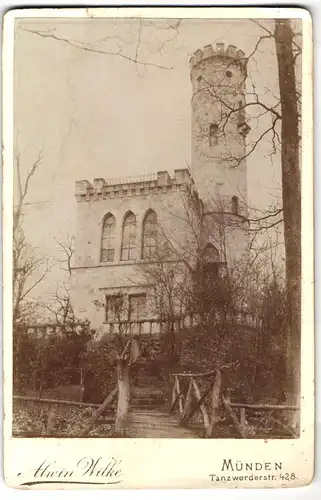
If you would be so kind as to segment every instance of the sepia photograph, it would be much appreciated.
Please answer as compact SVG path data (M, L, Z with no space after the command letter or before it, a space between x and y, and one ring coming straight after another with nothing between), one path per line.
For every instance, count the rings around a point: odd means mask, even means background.
M302 239L301 217L302 129L302 10L295 8L293 17L251 17L220 17L176 16L173 8L168 15L145 15L115 17L106 15L16 16L13 31L13 88L12 313L11 436L16 443L35 438L161 438L207 442L213 440L299 440L302 435L301 411ZM38 477L48 477L53 463L39 461ZM240 471L227 455L222 470ZM281 472L282 464L275 456L268 470ZM247 474L259 469L247 461ZM77 467L90 468L89 459ZM311 213L307 228L313 232ZM303 166L312 173L312 163Z

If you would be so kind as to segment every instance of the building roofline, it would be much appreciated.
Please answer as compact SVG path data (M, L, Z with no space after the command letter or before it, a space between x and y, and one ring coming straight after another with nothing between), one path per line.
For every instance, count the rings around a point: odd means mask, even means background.
M76 190L75 195L78 202L90 201L94 200L118 197L133 197L160 192L165 193L169 191L174 191L178 188L185 186L189 186L195 191L194 181L188 169L175 169L173 178L167 171L160 171L150 174L146 174L138 176L127 177L123 177L111 179L98 178L94 179L92 183L87 180L76 181Z

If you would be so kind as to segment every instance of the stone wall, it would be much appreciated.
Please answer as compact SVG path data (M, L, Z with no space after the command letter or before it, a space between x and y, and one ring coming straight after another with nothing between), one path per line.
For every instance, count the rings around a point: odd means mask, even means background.
M159 172L153 180L128 179L124 182L114 180L113 184L102 179L91 184L87 181L81 181L76 183L77 213L77 224L74 259L72 273L72 301L77 317L90 320L92 326L101 332L105 332L107 328L104 324L104 310L101 305L105 303L105 295L118 294L123 295L145 293L147 298L147 311L151 317L151 306L154 283L147 279L144 269L151 264L142 258L143 219L150 209L156 212L158 225L164 239L170 241L176 249L170 260L175 260L182 252L192 245L191 229L187 220L186 203L192 202L190 207L201 205L188 170L175 170L175 175L172 179L167 172ZM130 210L136 217L136 237L137 255L134 261L121 261L122 226L124 218ZM114 261L102 263L100 250L103 218L109 212L116 218L116 243Z

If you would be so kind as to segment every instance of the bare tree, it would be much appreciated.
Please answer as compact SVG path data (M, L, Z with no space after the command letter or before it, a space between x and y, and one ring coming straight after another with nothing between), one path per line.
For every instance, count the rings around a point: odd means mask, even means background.
M61 264L61 269L67 272L70 278L72 272L72 261L75 249L74 250L75 239L74 235L68 233L65 239L61 240L55 239L58 246L59 250L62 254L62 258L56 260Z
M301 255L300 251L301 223L300 165L299 157L300 139L300 119L301 97L299 83L296 77L296 70L300 70L300 58L301 54L300 33L295 32L294 27L289 19L279 19L264 25L256 20L252 20L264 33L257 39L251 52L240 60L241 74L244 76L226 91L224 86L214 84L203 77L199 89L206 106L210 104L221 110L213 135L217 141L225 144L225 154L218 148L216 156L214 151L208 153L208 159L232 168L240 167L259 147L262 142L270 142L271 147L270 156L281 153L282 189L282 205L278 204L271 210L264 210L262 215L258 214L249 218L251 225L250 231L254 233L279 226L284 228L287 295L287 328L288 332L287 357L287 393L290 404L298 404L300 392L300 305ZM249 71L249 65L254 58L259 48L263 43L271 43L275 45L279 92L274 98L272 103L267 102L257 91ZM194 138L196 145L208 138L208 123L196 114L197 122L195 126L196 134ZM239 131L239 144L228 147L231 128L236 121ZM256 124L252 132L249 124ZM245 137L250 134L245 148ZM229 62L224 69L229 70ZM268 119L269 125L263 124Z
M183 208L181 215L170 213L171 217L183 228L181 232L188 239L188 244L168 228L159 221L155 238L154 252L149 261L137 268L137 280L135 284L152 286L154 296L154 308L152 312L163 325L164 338L167 343L166 351L169 359L174 363L179 359L179 342L177 336L177 331L186 332L197 329L208 335L220 337L227 328L237 328L238 315L243 314L243 322L249 314L254 322L259 319L259 310L255 301L258 295L262 272L265 268L274 244L270 241L259 245L256 241L257 234L247 234L248 225L234 217L227 217L222 205L218 203L215 208L216 216L211 225L205 224L203 218L207 215L202 212L202 204L195 205L193 198L187 193L181 192L181 201ZM242 253L234 257L230 255L232 243L228 236L236 230L243 231L247 243Z
M67 45L83 52L95 54L103 56L119 58L130 64L134 64L139 75L139 68L145 69L150 68L154 68L164 70L170 70L174 68L162 64L162 52L165 46L176 38L179 34L179 30L182 20L180 19L163 20L156 22L148 19L138 18L137 23L129 22L129 34L125 35L121 35L117 33L112 33L94 41L89 41L73 39L65 35L57 28L43 30L27 28L20 28L24 31L32 35ZM147 60L140 54L147 51L149 58ZM151 43L150 31L153 30L153 38Z
M132 327L135 323L135 319L133 319L131 302L125 294L117 291L106 295L105 302L98 300L93 301L96 308L102 310L105 316L105 322L110 325L110 337L114 340L116 349L119 355L122 353L127 341L126 337L132 332Z
M26 239L23 228L23 210L29 190L31 181L42 161L42 156L40 153L29 169L24 179L22 178L21 169L21 153L15 154L16 180L16 195L14 200L13 215L13 345L14 371L13 376L15 387L18 387L20 382L20 365L19 360L21 356L21 351L23 340L23 336L27 327L34 319L38 308L38 301L31 298L31 293L43 280L48 272L48 261L37 254L36 250Z
M25 237L22 221L23 215L23 209L30 185L31 180L40 166L42 161L41 153L34 162L26 175L25 179L22 179L21 170L21 153L16 153L17 193L13 214L13 322L14 326L21 319L24 305L26 305L26 300L35 288L45 277L49 269L47 260L38 256L34 247L28 243ZM25 312L30 314L30 308L31 304L29 303L27 308L25 308ZM35 273L39 275L34 279Z

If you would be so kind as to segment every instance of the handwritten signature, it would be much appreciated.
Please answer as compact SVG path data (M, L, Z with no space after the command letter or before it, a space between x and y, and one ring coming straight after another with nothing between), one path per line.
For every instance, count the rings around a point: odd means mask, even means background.
M121 466L122 461L114 458L103 459L103 457L82 457L73 467L63 467L55 460L45 459L36 469L32 469L33 473L33 480L26 482L20 484L22 485L29 486L42 483L57 483L80 484L117 484L121 483L123 474ZM95 478L99 478L101 481L95 481Z

